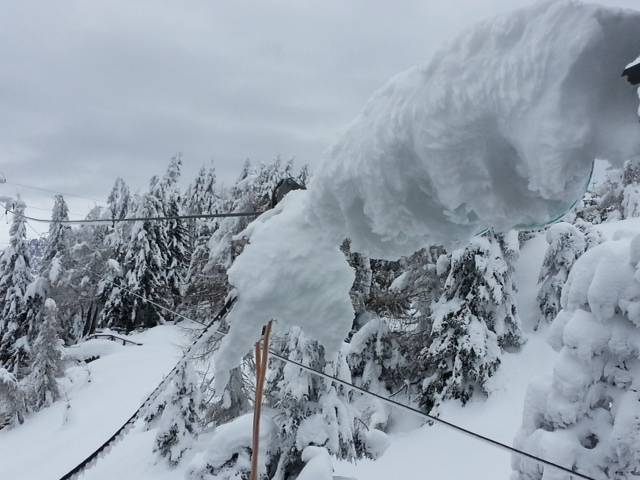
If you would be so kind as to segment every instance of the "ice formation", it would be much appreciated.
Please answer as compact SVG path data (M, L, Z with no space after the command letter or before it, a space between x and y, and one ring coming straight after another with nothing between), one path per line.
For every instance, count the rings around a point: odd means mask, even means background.
M640 130L637 125L635 92L619 74L640 50L640 13L567 1L544 2L478 25L435 55L432 61L398 75L378 91L332 149L306 192L293 195L280 210L263 218L253 232L250 244L230 270L230 280L239 292L230 334L218 355L217 369L219 374L239 360L257 338L262 324L274 317L281 326L298 325L334 352L353 319L347 296L352 273L336 247L345 237L351 238L353 250L376 258L397 258L430 244L458 245L489 226L502 231L516 226L545 223L562 213L583 193L594 158L605 158L616 164L640 151Z

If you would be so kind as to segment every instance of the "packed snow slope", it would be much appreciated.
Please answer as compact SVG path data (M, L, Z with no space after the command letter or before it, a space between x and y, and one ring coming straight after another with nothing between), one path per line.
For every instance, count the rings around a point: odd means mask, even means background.
M307 191L295 194L275 215L269 213L229 272L230 282L239 290L239 299L231 315L231 332L217 355L217 389L226 382L225 370L235 365L256 340L263 324L274 317L284 329L295 324L334 352L351 324L348 291L351 270L337 248L344 238L350 238L353 250L375 258L398 258L431 244L465 244L471 236L490 227L502 232L516 226L543 224L563 213L584 191L595 158L605 158L616 164L640 151L640 131L637 127L635 91L621 77L622 70L640 52L640 13L564 0L544 2L480 24L438 52L431 61L395 77L373 97L329 153ZM331 292L330 301L345 308L332 308L324 303L324 292Z

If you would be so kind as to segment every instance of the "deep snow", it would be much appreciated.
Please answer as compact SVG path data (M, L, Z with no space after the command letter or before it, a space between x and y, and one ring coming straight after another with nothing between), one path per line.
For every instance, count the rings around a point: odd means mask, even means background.
M100 354L101 358L89 364L91 383L83 382L81 373L76 373L76 385L68 389L72 409L68 423L64 423L65 402L61 401L31 417L20 428L0 431L0 478L18 478L26 480L55 480L97 447L123 423L175 362L186 342L185 332L181 328L168 325L157 327L133 338L144 346L123 346L103 340L93 340L77 349L76 356ZM510 472L510 454L437 425L419 427L421 419L403 412L394 411L395 432L389 435L390 447L380 459L352 464L341 462L335 463L335 474L365 480L432 478L443 480L480 477L494 480L507 480ZM489 384L491 395L488 400L476 398L463 408L456 402L445 403L441 408L441 416L510 444L520 423L523 401L528 382L534 377L549 374L557 354L546 344L544 331L530 334L521 352L505 355L498 373ZM81 477L88 480L164 480L184 478L185 471L203 455L203 450L196 451L174 470L152 453L156 431L145 431L140 423ZM539 234L523 247L516 272L521 287L518 297L524 325L530 325L535 309L536 280L545 250L544 234ZM232 431L234 438L249 438L250 421L243 421ZM215 432L206 436L201 444L208 445L217 438ZM619 222L626 228L631 228L628 222ZM635 227L640 231L640 219ZM616 230L611 225L602 228Z
M0 430L0 479L42 480L58 479L98 447L124 423L173 366L181 353L180 347L185 340L184 330L179 327L168 325L157 327L130 337L143 346L124 346L104 340L91 340L78 349L72 349L75 355L91 355L101 355L100 359L92 362L83 367L73 367L68 372L72 381L64 384L70 408L64 399L35 415L28 416L24 424L12 430ZM138 478L131 476L122 478Z

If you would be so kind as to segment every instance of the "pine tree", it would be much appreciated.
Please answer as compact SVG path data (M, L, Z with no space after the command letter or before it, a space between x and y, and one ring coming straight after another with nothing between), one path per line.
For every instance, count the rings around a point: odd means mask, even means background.
M453 252L448 277L444 285L442 298L433 306L433 323L430 336L431 343L423 348L419 360L426 365L428 375L422 383L420 403L428 412L439 405L441 401L449 398L458 399L464 404L477 392L484 392L486 382L497 370L500 363L501 347L515 347L522 343L518 317L515 311L513 288L509 288L512 271L504 257L499 240L490 232L484 238L476 238L465 248Z
M351 252L351 243L349 239L346 239L341 246L341 249L347 258L347 260L355 272L355 277L353 285L350 291L350 295L356 318L367 310L367 304L370 298L372 282L372 272L370 260L369 258L356 252Z
M273 443L278 448L270 452L269 469L274 472L272 479L295 478L303 468L302 452L309 445L324 446L331 454L343 459L352 460L365 454L361 431L355 422L354 412L349 404L348 391L343 387L311 375L292 364L280 364L268 381L268 402L278 412L274 419L276 423L276 438ZM299 328L292 328L281 341L280 350L281 354L303 364L350 381L349 369L344 354L340 354L334 362L327 362L324 357L323 348L316 342L306 338Z
M31 372L28 378L29 388L29 403L35 411L49 405L59 398L60 394L56 378L62 372L62 342L59 337L58 332L57 307L54 300L47 298L44 304L44 317L37 336L33 346Z
M534 328L537 329L541 321L547 323L552 322L560 310L560 301L563 287L568 277L570 271L577 259L586 251L587 247L584 234L570 223L561 222L549 227L546 234L547 248L539 276L537 300L540 312L540 317Z
M208 308L204 311L204 315L210 315L212 306L216 307L224 302L224 297L218 293L226 290L225 286L214 285L215 280L219 280L219 272L205 272L210 255L209 240L219 225L217 219L197 219L189 221L190 241L190 258L185 280L187 286L185 296L186 303L196 306L191 313L196 317L202 316L197 307L203 303L209 302ZM194 181L189 187L185 196L185 209L187 213L192 215L211 214L215 213L223 208L221 196L217 190L215 169L203 166Z
M182 361L178 367L165 394L154 450L160 455L165 458L169 464L174 466L178 464L186 451L190 448L197 435L199 427L199 417L198 410L201 400L196 375L188 361Z
M122 317L112 319L111 324L124 328L128 331L140 327L151 327L165 322L165 312L160 306L172 307L171 296L171 291L166 278L167 263L166 265L167 246L166 231L160 222L149 220L143 220L133 223L123 265L124 275L124 286L128 289L119 291ZM143 197L135 216L145 218L161 216L163 211L160 197L157 192L159 185L158 177L153 177L150 184L150 192Z
M626 161L625 163L622 175L622 196L621 207L623 218L630 218L640 216L640 160L636 159Z
M113 187L108 197L107 201L109 216L112 220L119 220L127 217L128 213L129 213L132 199L129 188L122 178L118 177L115 182Z
M69 220L68 212L68 208L62 195L55 195L51 221L49 225L49 233L47 239L47 246L42 264L42 276L49 281L50 285L54 287L59 283L64 283L65 270L69 267L69 246L71 229L68 225L59 222Z
M166 282L172 297L171 304L178 303L182 295L183 281L188 263L187 261L188 235L184 222L178 219L174 219L162 222L159 228L165 229L164 238L166 251L163 251ZM158 201L161 206L161 215L169 217L178 217L181 213L181 205L182 201L177 183L180 177L182 164L182 159L180 155L176 155L171 160L164 176L159 184L159 188L152 189L151 194L156 195Z
M100 314L100 324L109 327L123 327L128 324L128 312L122 296L125 279L123 269L132 227L129 222L114 222L105 236L104 243L107 248L105 253L108 258L104 263L102 279L98 285L96 291L98 301L104 305ZM134 211L135 203L124 180L118 177L109 196L107 204L109 216L112 220L116 220L128 217Z
M27 410L24 393L20 384L14 375L7 370L0 367L0 428L6 424L13 426L17 424L22 424Z
M494 299L496 303L494 315L494 329L498 336L498 341L500 348L508 350L517 350L524 342L520 319L517 310L515 272L516 266L520 253L520 246L518 233L515 229L506 233L496 234L495 239L499 246L504 267L500 266L496 274L497 278L501 281L501 291L497 290ZM498 264L503 263L496 257Z
M32 280L30 269L30 258L26 236L26 221L24 217L25 205L19 197L13 206L14 213L10 231L10 243L0 257L0 365L15 374L20 375L20 369L28 364L30 347L28 336L29 330L28 321L25 317L25 297L27 289Z

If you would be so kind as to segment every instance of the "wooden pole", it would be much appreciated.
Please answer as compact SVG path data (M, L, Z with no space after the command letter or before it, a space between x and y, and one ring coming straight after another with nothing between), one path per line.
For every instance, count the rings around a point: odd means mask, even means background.
M258 480L259 441L260 427L261 409L268 362L269 339L272 325L271 320L263 329L262 339L256 343L255 348L256 380L256 388L254 405L253 428L252 447L251 470L250 480Z

